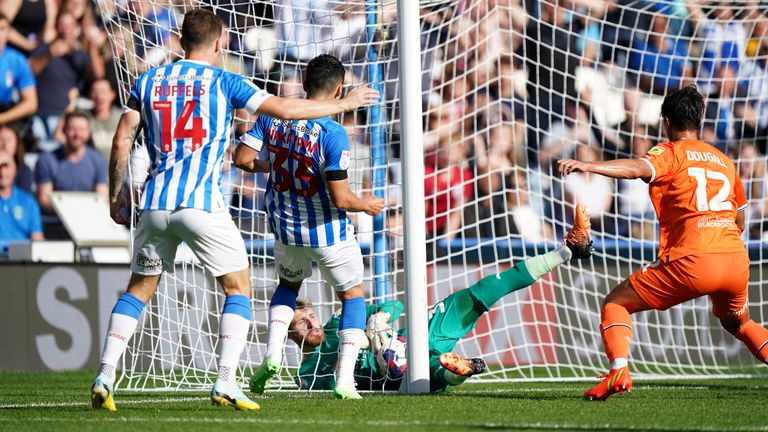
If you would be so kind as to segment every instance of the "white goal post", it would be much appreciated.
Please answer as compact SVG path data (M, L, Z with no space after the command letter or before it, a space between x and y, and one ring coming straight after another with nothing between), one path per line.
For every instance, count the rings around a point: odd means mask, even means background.
M691 81L706 95L708 108L702 137L733 156L750 201L745 239L752 261L749 305L751 317L761 324L768 324L768 298L763 294L766 242L766 143L768 139L768 13L760 2L723 3L718 7L701 7L697 1L589 0L198 0L95 0L110 40L123 102L134 79L148 67L180 58L179 27L190 4L213 9L226 23L222 67L245 76L277 95L302 97L302 66L316 54L333 53L348 67L347 85L369 83L383 92L379 106L338 116L351 137L353 161L349 181L355 193L377 193L388 201L386 215L376 219L357 214L354 221L365 258L367 301L410 300L399 326L408 326L412 373L423 378L420 357L426 355L426 308L418 300L419 296L432 306L448 295L527 257L555 248L569 226L575 200L590 205L596 253L592 259L564 265L529 288L502 298L456 347L458 354L483 357L491 369L475 380L498 381L586 379L605 371L606 363L598 330L601 301L609 289L656 256L657 225L643 182L610 181L588 176L559 177L552 165L560 157L599 158L636 157L661 140L659 109L664 93ZM224 295L183 246L174 272L164 275L157 295L149 304L125 357L118 386L128 389L203 389L215 380L217 326ZM735 339L720 329L706 297L663 311L634 315L633 376L666 378L752 376L767 373ZM248 379L265 354L269 301L276 284L272 246L263 208L264 177L242 173L228 163L222 185L230 202L230 211L248 244L251 261L253 325L239 376ZM322 320L328 320L339 305L330 289L315 271L300 294L312 302ZM301 347L288 343L276 389L297 389L293 377L301 358ZM414 381L412 391L423 391Z

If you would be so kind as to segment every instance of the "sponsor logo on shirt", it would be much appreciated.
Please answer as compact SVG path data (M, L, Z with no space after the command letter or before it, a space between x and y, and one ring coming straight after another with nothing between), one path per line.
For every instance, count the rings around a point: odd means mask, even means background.
M349 151L342 151L341 156L339 161L339 165L341 169L345 170L349 168L351 159L351 152Z
M662 147L658 146L654 146L647 152L648 154L657 156L663 153L666 150Z
M735 227L734 220L720 218L709 216L705 216L698 219L697 226L699 228L730 228Z

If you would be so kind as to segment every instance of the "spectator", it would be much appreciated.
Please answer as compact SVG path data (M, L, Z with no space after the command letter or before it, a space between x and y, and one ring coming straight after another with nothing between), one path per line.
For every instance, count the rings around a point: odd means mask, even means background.
M655 235L655 211L648 192L648 184L640 179L620 179L618 183L619 194L618 196L619 214L627 218L626 224L622 224L622 231L626 234L630 234L634 238L653 240ZM658 131L654 128L646 128L636 124L629 134L630 149L632 157L637 158L643 157L654 144L654 140L658 135Z
M444 142L428 154L425 160L425 185L427 233L430 237L444 236L447 240L451 240L458 234L462 224L462 212L465 201L471 197L473 189L471 179L472 175L468 169L460 166L464 159L464 151L463 146L457 143Z
M117 96L114 90L106 79L98 79L92 84L91 88L90 97L93 101L94 105L92 110L87 113L90 121L92 142L95 148L101 153L105 160L109 160L113 137L121 115L121 110L113 104Z
M660 95L664 95L670 90L679 88L692 82L693 76L693 69L689 57L687 44L684 39L669 34L669 19L664 15L655 15L652 21L651 31L644 38L636 37L633 44L633 49L630 59L630 67L638 72L639 79L638 86L645 92Z
M16 176L16 164L12 155L4 151L0 151L0 240L4 241L15 240L43 240L40 209L33 196L14 185L14 180Z
M751 109L745 102L745 91L737 87L737 73L734 67L730 65L724 65L718 69L715 81L715 95L709 98L706 107L703 138L706 142L712 143L721 150L725 152L744 136L744 125L743 116L748 115L747 110Z
M738 74L746 54L747 34L742 22L734 19L733 4L729 1L719 0L707 16L702 8L700 0L687 0L687 5L691 20L696 28L696 33L704 43L701 50L702 59L700 64L698 77L701 90L705 95L716 93L718 89L715 80L719 70L726 66L730 67Z
M486 237L500 238L512 236L531 242L540 242L553 238L550 226L543 223L543 219L530 204L526 170L517 167L511 169L508 175L504 177L498 191L490 201L490 209L484 205L478 206L478 223L481 236Z
M760 156L755 145L750 142L743 142L739 148L738 157L733 159L737 162L737 168L739 176L744 188L749 205L746 216L749 238L758 239L763 239L763 233L766 229L763 225L766 215L768 215L768 200L766 200L766 189L768 186L768 178L766 178L766 160L764 156Z
M32 137L29 129L30 119L37 109L37 93L35 80L27 60L20 52L6 45L10 30L9 20L0 12L0 78L0 125L12 125L25 137L29 137L31 147Z
M602 222L602 216L610 211L613 201L613 180L606 177L588 173L574 173L564 178L565 201L571 204L581 203L588 207L593 228L598 230L606 228ZM582 161L589 162L601 160L602 158L598 149L589 145L579 144L576 149L575 159Z
M91 6L91 2L87 0L63 0L61 4L60 13L70 13L75 19L79 28L78 41L81 50L88 53L91 58L91 63L93 70L93 74L95 78L101 78L105 76L105 57L102 53L103 48L107 45L107 36L98 26Z
M55 18L57 14L57 0L2 0L0 4L0 12L6 16L10 22L12 28L9 35L9 43L27 56L40 44L52 40L55 36Z
M56 214L49 194L54 191L94 191L107 198L107 172L105 160L96 150L86 144L90 138L90 126L87 115L81 112L76 111L67 114L63 117L65 141L61 147L53 152L41 154L35 169L35 177L37 185L37 197L44 216L46 238L68 238L67 233Z
M13 156L17 169L14 184L25 192L32 193L33 175L32 171L24 162L25 150L20 141L19 136L16 130L6 125L0 125L0 151L3 151Z
M79 30L76 20L71 14L64 12L59 15L56 21L57 37L51 44L42 44L34 50L30 58L30 65L33 72L38 77L38 116L43 120L45 132L40 132L42 139L50 139L62 114L77 98L87 79L93 76L91 64L93 60L78 47L77 36Z
M525 58L528 75L527 93L529 98L527 117L528 125L527 145L535 152L543 134L550 130L550 125L556 122L565 120L567 102L575 100L577 95L575 88L575 71L581 62L576 47L576 35L568 21L568 11L557 2L541 2L541 20L530 20L526 30L526 38L521 55Z

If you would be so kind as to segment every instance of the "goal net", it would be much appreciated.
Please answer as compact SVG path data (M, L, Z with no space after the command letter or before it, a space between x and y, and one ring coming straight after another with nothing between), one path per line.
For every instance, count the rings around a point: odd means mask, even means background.
M365 286L369 303L403 299L406 290L427 290L430 305L488 275L507 269L516 261L555 248L570 225L575 201L590 208L596 252L592 259L564 265L533 286L502 298L455 348L461 355L483 357L491 368L477 380L532 380L589 378L607 369L598 329L601 300L609 290L635 270L655 259L658 229L645 183L574 174L564 179L553 170L557 158L602 159L640 156L662 139L659 111L664 92L694 82L707 97L707 114L701 136L734 158L749 198L745 239L752 260L749 311L757 323L768 324L768 301L762 295L768 114L768 29L765 7L756 2L721 2L710 6L676 1L498 0L420 1L421 38L406 43L421 43L425 178L412 178L400 169L400 142L397 13L395 0L373 1L140 0L96 2L109 34L123 102L130 85L144 69L180 58L179 27L190 3L213 9L224 21L222 68L247 76L276 95L302 97L302 68L313 56L328 52L340 58L348 68L347 84L369 83L383 92L381 105L339 116L352 142L351 188L358 194L373 192L387 198L387 213L376 220L359 213L353 217L366 262ZM211 278L182 245L175 272L165 275L125 356L119 386L130 389L205 388L215 379L218 320L224 297ZM739 343L720 329L706 297L663 311L635 315L631 360L636 377L675 377L753 375L766 373ZM276 284L271 236L263 209L265 178L240 172L228 163L221 178L231 213L246 240L251 259L253 325L239 375L247 379L261 363L265 352L269 301ZM425 183L428 286L403 286L402 185ZM340 305L317 271L305 284L300 295L310 301L324 323ZM283 373L274 383L278 389L293 389L303 347L287 342Z

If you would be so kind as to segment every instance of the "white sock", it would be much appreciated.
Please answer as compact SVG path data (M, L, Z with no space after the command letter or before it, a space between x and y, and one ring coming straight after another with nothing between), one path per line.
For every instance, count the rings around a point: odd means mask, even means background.
M269 314L270 318L268 334L268 339L266 355L280 365L282 362L283 348L288 332L288 327L294 316L294 310L288 306L284 305L275 305L270 308Z
M610 370L612 370L622 368L628 366L628 362L627 358L616 358L611 362L610 366Z
M101 364L99 373L104 375L109 381L114 381L115 377L115 369L120 358L124 352L130 339L133 335L138 324L138 320L130 316L113 312L111 315L104 347L101 357Z
M336 385L350 386L354 388L354 370L359 353L362 339L366 337L363 330L354 328L339 331L339 335L340 339L339 346L338 362L336 370Z
M524 262L530 274L534 279L538 279L548 272L571 259L572 253L569 248L563 246L555 250L544 254L532 257L525 260Z
M228 382L234 382L235 380L237 367L246 344L247 336L250 325L250 321L239 314L228 313L221 314L220 325L219 340L220 350L218 366L219 368L218 380Z

